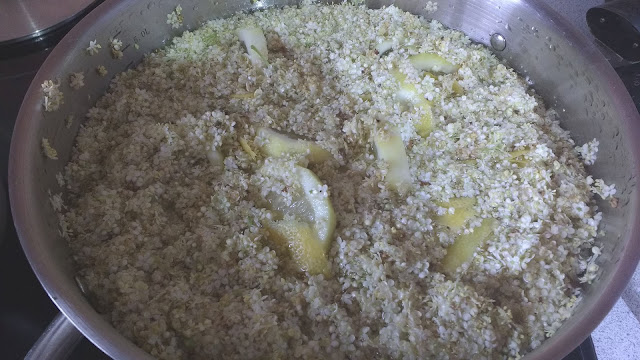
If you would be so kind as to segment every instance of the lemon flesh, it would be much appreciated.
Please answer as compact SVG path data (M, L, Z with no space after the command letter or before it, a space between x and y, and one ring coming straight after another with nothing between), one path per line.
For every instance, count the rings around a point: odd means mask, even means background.
M245 46L249 58L254 65L259 66L263 66L267 65L268 51L266 38L261 28L253 27L245 27L237 30L237 34L239 39Z
M431 105L431 103L419 94L417 89L414 84L412 84L406 81L407 76L398 70L396 69L391 71L392 76L395 78L399 85L399 89L397 93L397 96L400 101L409 103L422 109L424 115L419 118L416 123L415 126L416 133L423 138L428 136L432 130L433 115Z
M459 96L463 95L465 91L458 81L454 81L452 85L452 89L453 93Z
M415 85L407 81L407 75L403 73L397 69L392 69L391 74L398 83L399 87L399 91L397 93L398 99L405 102L412 102L416 101L419 94Z
M454 213L452 214L447 213L441 216L437 216L435 219L438 224L448 227L455 232L460 231L467 222L469 220L477 215L477 213L474 208L476 204L476 199L469 197L451 198L449 202L443 203L437 203L438 206L446 208L454 207Z
M258 136L263 143L260 150L267 156L279 157L285 155L305 155L308 160L311 164L323 162L331 158L331 153L311 141L301 139L297 139L267 128L260 128L258 131Z
M394 130L379 130L375 132L374 140L374 144L377 158L382 161L388 163L388 171L386 176L386 180L392 189L401 191L407 188L411 182L409 170L409 161L401 138Z
M432 121L433 123L433 115L430 104L424 100L424 102L420 102L419 105L425 113L425 115L421 116L417 123L416 122L415 128L416 132L420 137L425 138L430 134L433 128Z
M442 267L445 273L452 274L462 265L471 260L476 250L484 244L493 231L496 221L493 219L484 219L479 227L474 228L472 233L467 234L463 234L457 237L452 245L447 248L447 252L442 262Z
M293 186L289 191L291 194L291 202L284 198L282 194L271 192L266 197L269 209L275 212L282 217L286 216L295 218L298 221L308 224L314 231L317 237L317 241L321 244L323 249L328 249L336 226L336 220L335 213L326 189L323 189L323 184L314 173L310 170L300 166L295 166L291 175L294 180Z
M438 55L434 53L422 53L410 56L409 57L409 61L416 69L428 71L436 73L452 73L458 70L459 67L455 65Z
M336 219L334 210L327 192L318 190L323 187L323 184L317 176L311 171L303 167L296 167L296 175L301 186L304 195L304 199L312 210L311 216L316 234L324 249L328 248L334 231L336 226Z
M326 250L321 241L317 237L316 231L307 223L293 220L282 220L271 223L267 227L270 241L274 243L276 247L282 250L286 248L291 257L297 266L301 271L305 271L312 275L323 274L328 275L329 271L329 264L326 254Z
M532 151L526 147L525 149L509 152L509 161L514 164L521 168L524 167L530 163L531 161L524 156L528 154Z
M296 165L291 173L280 171L282 178L290 176L294 182L288 191L292 198L286 200L282 193L271 192L266 197L269 209L275 212L278 219L266 225L270 241L275 245L276 249L285 249L300 270L305 271L312 275L322 274L329 275L329 265L326 254L329 248L336 225L335 213L326 189L321 181L311 170ZM278 166L276 162L273 166Z

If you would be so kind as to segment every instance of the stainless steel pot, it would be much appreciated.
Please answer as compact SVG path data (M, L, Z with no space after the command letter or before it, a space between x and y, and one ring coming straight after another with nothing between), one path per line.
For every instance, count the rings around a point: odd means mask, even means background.
M604 251L600 259L601 274L595 283L587 288L584 300L560 330L533 352L526 359L556 359L562 357L584 340L610 310L627 283L640 258L639 220L640 194L636 188L640 164L640 118L620 79L597 49L543 4L535 0L438 0L438 12L428 15L451 27L463 31L476 41L494 47L498 55L532 82L533 86L561 116L563 126L571 132L578 145L597 137L600 142L599 160L589 170L594 176L616 184L620 203L614 208L604 201L598 206L604 214L602 228L606 233L600 240ZM29 261L44 287L64 315L91 341L114 359L146 359L151 357L121 335L88 303L74 280L74 273L66 244L58 234L58 221L48 201L48 192L60 192L55 177L68 160L80 120L67 130L64 119L72 113L78 120L107 88L109 79L92 75L98 65L104 65L111 75L134 66L142 59L143 54L163 45L165 41L179 33L166 24L166 16L178 3L166 0L150 0L142 1L110 0L101 5L77 25L53 51L36 76L26 96L17 120L12 141L10 164L10 195L16 228ZM246 1L182 0L185 28L194 28L207 19L229 16L235 12L293 3L285 0ZM62 79L65 103L57 112L43 112L40 84L47 79ZM392 4L416 14L424 14L425 0L372 1L366 4L375 8ZM80 91L69 91L66 79L70 72L85 71L87 85ZM110 37L117 37L125 43L124 58L111 60L107 46ZM46 160L41 151L41 137L47 137L58 151L59 161ZM89 56L84 52L90 41L95 39L104 47L99 55Z

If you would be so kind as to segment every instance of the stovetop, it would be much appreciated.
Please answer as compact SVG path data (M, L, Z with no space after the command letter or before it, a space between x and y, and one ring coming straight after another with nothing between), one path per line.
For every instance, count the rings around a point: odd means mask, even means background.
M39 66L50 52L51 48L74 23L70 22L67 26L60 30L51 38L28 51L23 48L19 50L23 55L16 58L7 59L6 53L0 52L0 68L0 236L0 302L0 351L4 359L22 359L55 315L59 312L38 281L23 253L11 219L8 203L4 198L7 194L7 165L12 129L23 97ZM640 107L640 64L617 69L632 94L634 100ZM110 359L84 338L71 355L69 359ZM593 360L597 359L593 344L590 337L563 360Z

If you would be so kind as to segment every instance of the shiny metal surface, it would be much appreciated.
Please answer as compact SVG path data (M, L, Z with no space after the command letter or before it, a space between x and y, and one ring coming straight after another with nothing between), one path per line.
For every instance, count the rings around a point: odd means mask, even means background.
M81 339L82 335L68 319L62 314L58 314L25 357L25 360L39 360L43 359L54 360L62 360L66 359Z
M626 285L640 257L639 195L636 184L640 167L640 142L634 140L640 136L640 118L624 86L607 61L593 45L565 23L539 0L438 0L438 12L429 15L448 26L465 32L474 40L489 46L491 34L502 33L508 46L496 54L529 79L533 86L560 115L563 127L571 131L578 145L597 137L600 142L598 161L589 170L594 176L616 184L619 207L613 208L603 201L598 204L604 215L602 229L607 233L601 240L604 254L599 258L602 272L596 283L586 289L586 295L576 312L554 335L525 359L557 359L565 355L583 341L609 311ZM64 105L55 113L43 113L40 85L45 80L65 77L71 72L82 71L91 75L97 65L105 65L111 75L136 65L145 53L163 45L165 41L180 33L166 24L166 16L176 4L167 0L150 0L143 2L111 0L101 5L77 25L53 51L36 76L26 96L17 120L12 141L10 165L10 195L16 227L26 254L36 274L55 303L83 334L109 355L117 359L149 359L148 355L122 336L89 305L76 285L66 244L58 235L57 219L49 205L47 191L61 192L54 177L68 159L79 123L66 130L64 119L72 113L78 120L106 89L110 79L96 76L86 76L84 92L71 92L64 80L61 87L66 95ZM260 1L256 2L185 0L180 2L183 9L185 28L194 28L207 19L229 16L237 11L286 4L295 1ZM416 14L423 14L425 1L408 0L386 1L366 1L371 8L392 4ZM124 58L114 61L105 50L109 37L116 37L124 41ZM40 151L40 140L44 135L58 151L60 161L46 161ZM104 48L97 56L86 56L83 49L95 38Z
M39 36L53 27L70 19L87 7L91 5L95 0L59 0L53 1L31 0L0 0L0 46L5 42L16 41L20 41Z
M507 45L505 37L501 34L499 33L495 33L491 35L490 40L490 44L492 49L496 51L503 51L506 47Z

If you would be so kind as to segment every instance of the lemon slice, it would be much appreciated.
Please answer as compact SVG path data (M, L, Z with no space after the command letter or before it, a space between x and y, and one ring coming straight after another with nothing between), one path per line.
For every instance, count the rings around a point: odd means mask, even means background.
M531 152L531 149L527 148L525 148L525 149L513 151L509 153L511 159L515 159L523 156Z
M452 83L452 90L455 95L459 96L463 95L465 91L464 89L457 80Z
M454 207L454 213L452 214L447 213L441 216L435 218L436 222L451 229L456 232L462 229L465 223L473 217L477 215L477 213L474 208L476 203L476 199L469 197L451 198L449 202L443 203L437 203L438 206L446 208Z
M323 274L328 275L329 271L329 265L326 254L326 249L318 238L316 232L308 223L292 220L280 220L267 225L267 229L269 233L269 238L280 251L287 249L293 260L302 271L307 271L312 275Z
M455 65L438 55L434 53L420 53L420 54L409 56L409 61L416 69L439 73L452 73L458 70L459 67Z
M311 218L313 219L314 227L320 241L326 250L328 248L336 225L335 213L328 194L326 190L322 190L324 184L320 180L312 171L303 167L297 166L295 173L302 188L304 201L308 202L312 211Z
M418 100L419 93L415 85L411 83L406 81L407 75L403 73L397 69L392 69L391 74L398 83L399 85L399 89L397 93L399 100L406 102L414 102Z
M292 259L302 271L306 271L313 275L318 274L328 274L329 267L326 255L336 226L335 214L325 186L311 170L295 165L292 172L288 170L281 162L267 162L265 166L272 167L264 171L290 185L286 191L290 197L278 192L270 192L266 197L269 207L280 219L266 225L270 240L278 249L286 248Z
M386 179L392 189L401 191L405 190L411 182L409 170L409 162L408 157L405 151L404 144L400 136L394 130L377 130L374 136L374 144L377 158L388 164L388 171Z
M531 162L532 161L528 159L524 156L531 152L531 149L527 148L524 149L510 152L509 153L509 160L510 162L515 164L519 167L521 168L525 166Z
M237 30L237 34L240 41L244 44L250 59L253 64L262 66L267 65L268 51L266 38L261 28L255 27L245 27Z
M291 196L290 200L286 198L280 193L270 192L266 197L269 209L284 217L285 215L294 218L298 221L306 223L313 229L323 249L328 249L335 229L336 223L335 213L326 189L324 185L312 171L303 167L296 165L290 174L282 167L277 169L281 171L270 170L270 174L277 174L283 181L285 177L289 177L294 182L288 192ZM279 167L278 163L276 162L266 166L270 166Z
M425 138L430 134L433 128L433 115L430 104L425 98L417 104L423 109L425 113L418 121L415 125L415 129L417 134L422 137Z
M394 68L391 73L398 83L399 87L397 94L398 99L403 102L407 102L419 107L423 110L424 114L417 122L415 125L415 129L419 136L426 137L431 133L432 129L433 115L431 107L431 103L418 93L418 91L414 84L412 84L406 81L407 76L398 70Z
M479 227L474 228L472 233L464 234L457 237L452 245L447 248L447 252L442 261L442 268L446 273L453 274L462 265L471 260L477 249L485 243L493 231L496 221L493 219L484 219Z
M295 154L305 155L310 164L323 162L331 158L330 152L324 149L313 142L306 140L294 138L267 128L260 128L258 131L258 138L262 144L261 151L268 156L279 157L286 154L297 155Z

